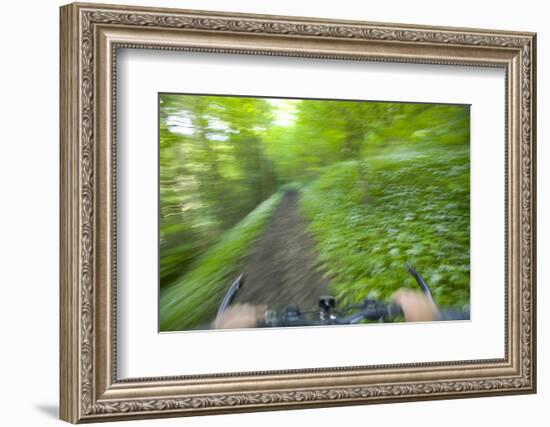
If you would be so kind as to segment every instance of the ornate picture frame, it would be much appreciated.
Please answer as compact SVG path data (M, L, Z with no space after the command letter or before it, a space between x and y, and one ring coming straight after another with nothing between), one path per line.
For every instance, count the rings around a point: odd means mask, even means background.
M536 212L535 151L536 35L531 33L360 22L77 3L61 7L60 118L61 157L60 282L60 417L71 423L299 408L528 393L536 392ZM116 61L119 48L332 59L457 66L497 67L505 70L505 191L505 276L504 357L496 359L323 368L128 379L117 378L116 283L117 252L116 217Z

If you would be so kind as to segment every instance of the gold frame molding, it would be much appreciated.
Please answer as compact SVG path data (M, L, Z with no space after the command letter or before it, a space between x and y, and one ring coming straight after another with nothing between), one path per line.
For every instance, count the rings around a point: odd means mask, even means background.
M536 392L535 249L536 245L535 126L536 37L534 33L345 21L77 3L61 7L60 66L61 211L60 232L60 418L72 423L297 408L528 393ZM501 359L261 372L120 380L116 374L116 146L116 56L118 48L155 49L393 62L500 67L506 71L506 143L505 276L505 357Z

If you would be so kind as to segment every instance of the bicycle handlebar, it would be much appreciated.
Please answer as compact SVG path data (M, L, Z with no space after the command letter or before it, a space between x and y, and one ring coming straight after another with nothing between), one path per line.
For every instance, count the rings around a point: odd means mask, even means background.
M315 312L302 313L298 307L288 306L280 311L266 310L263 327L306 326L341 325L357 324L364 320L377 321L392 321L403 314L400 306L390 303L385 303L372 298L367 298L360 304L346 307L340 310L334 310L336 303L335 298L330 296L320 296L319 301L320 310ZM242 273L231 285L219 307L216 319L216 324L220 321L226 309L232 302L237 292L244 285L244 276ZM406 264L406 269L413 276L428 299L433 303L433 298L429 286L423 278L410 264ZM339 316L334 313L346 312L352 309L357 309L355 313L345 316ZM314 313L315 317L310 316Z
M357 307L359 311L350 315L340 317L333 314L321 311L317 313L319 317L310 319L296 307L290 306L281 311L267 310L265 316L264 327L308 326L341 325L357 324L364 320L377 321L385 321L392 320L403 314L401 309L398 305L385 303L368 297L361 305L348 307L344 310Z

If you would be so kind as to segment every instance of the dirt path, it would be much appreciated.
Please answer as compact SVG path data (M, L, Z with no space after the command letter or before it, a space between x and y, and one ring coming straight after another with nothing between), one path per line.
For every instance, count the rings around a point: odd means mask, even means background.
M297 305L304 309L311 309L317 307L317 301L319 296L327 293L327 289L329 282L317 268L314 244L311 238L306 231L307 223L298 210L298 203L299 193L295 191L287 191L273 214L271 221L267 226L252 248L251 254L243 270L246 276L244 285L237 295L234 302L258 304L266 304L271 308L279 308L288 304Z

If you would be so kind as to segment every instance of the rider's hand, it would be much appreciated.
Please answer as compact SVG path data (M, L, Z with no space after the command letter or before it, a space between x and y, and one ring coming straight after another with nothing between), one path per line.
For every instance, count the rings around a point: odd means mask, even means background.
M253 305L245 303L246 304L236 304L228 308L223 314L222 318L219 320L214 322L214 328L221 329L228 329L251 328L258 326L264 318L267 306L263 305Z
M436 305L425 295L421 292L405 288L402 288L392 295L392 300L401 307L406 321L417 322L428 321L432 321L437 319L439 315Z

